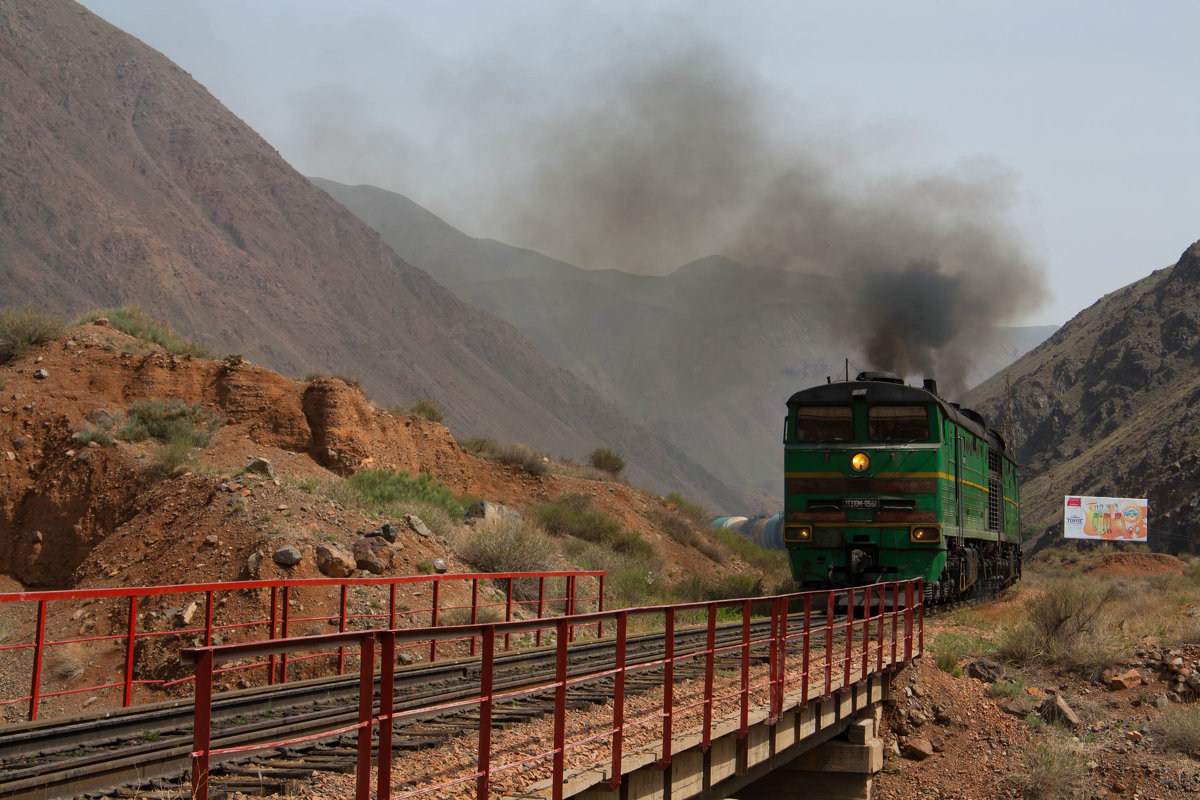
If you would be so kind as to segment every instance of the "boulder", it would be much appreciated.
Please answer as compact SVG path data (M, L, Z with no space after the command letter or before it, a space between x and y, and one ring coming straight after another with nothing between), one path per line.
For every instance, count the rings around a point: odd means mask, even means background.
M1059 695L1054 695L1046 698L1038 708L1038 714L1048 722L1060 722L1073 729L1077 729L1083 725L1078 716L1064 699Z
M481 500L471 505L464 511L463 522L469 525L473 525L480 522L487 523L510 521L518 521L522 518L518 512L503 505Z
M903 755L907 758L918 761L926 759L934 754L934 750L933 746L929 740L921 738L913 738L906 741L903 746L902 751Z
M353 556L341 548L330 544L321 544L316 549L315 553L318 570L328 577L337 578L350 577L357 567Z
M1029 701L1023 698L1016 697L999 703L998 707L1004 712L1017 717L1024 718L1035 711L1035 706Z
M439 557L434 559L433 560L433 566L436 573L441 574L445 574L448 568L446 560L443 558Z
M971 678L975 678L986 683L993 683L999 680L1003 674L1003 666L997 662L986 659L980 659L966 665L964 669L964 676Z
M270 478L276 486L280 483L272 464L267 458L258 457L250 461L245 468L245 471L264 475Z
M405 524L413 531L426 538L433 539L433 534L418 516L412 514L405 514L403 517Z
M353 551L356 567L370 572L374 574L381 574L391 567L394 555L391 545L383 537L373 536L364 536L354 543Z
M287 545L276 550L272 556L273 561L280 566L289 567L299 563L302 557L300 551L295 547L291 545Z
M1124 673L1112 677L1110 685L1113 690L1123 690L1132 688L1141 684L1142 680L1140 675L1136 669L1132 669Z

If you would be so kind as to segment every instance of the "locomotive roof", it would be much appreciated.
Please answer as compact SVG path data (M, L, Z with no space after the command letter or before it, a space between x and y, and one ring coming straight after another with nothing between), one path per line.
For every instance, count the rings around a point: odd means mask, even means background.
M948 418L986 440L1002 452L1006 451L1005 441L996 430L988 426L983 417L973 410L960 407L923 388L906 385L898 379L883 378L871 380L838 381L799 391L792 395L786 403L790 407L801 405L840 405L861 402L873 404L895 405L936 403Z

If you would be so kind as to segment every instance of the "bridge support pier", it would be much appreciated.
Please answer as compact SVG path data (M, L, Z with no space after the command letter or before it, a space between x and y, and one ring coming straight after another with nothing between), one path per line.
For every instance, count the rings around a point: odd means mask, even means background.
M871 800L874 776L883 767L883 742L875 736L877 721L877 710L866 717L855 721L841 736L822 743L735 793L737 800L807 800L811 798L824 798L828 800Z

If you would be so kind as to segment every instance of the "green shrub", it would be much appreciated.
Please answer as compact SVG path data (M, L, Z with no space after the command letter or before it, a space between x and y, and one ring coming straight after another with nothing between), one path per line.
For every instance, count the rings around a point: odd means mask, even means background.
M109 417L107 424L87 422L73 434L73 438L77 443L85 445L94 441L102 445L110 445L115 440L112 431L114 421Z
M203 408L199 403L188 405L177 397L165 402L161 399L135 400L128 411L125 424L115 432L117 437L129 441L142 441L152 438L162 443L188 449L209 446L217 429L225 422L220 416Z
M617 552L602 544L569 538L562 541L564 553L568 560L586 570L603 570L607 572L605 584L606 608L616 608L664 603L669 599L667 589L657 577L661 567L661 558L655 553L645 555Z
M482 436L473 436L460 441L459 444L462 449L467 452L478 457L485 458L494 459L500 448L499 444L493 438Z
M524 445L520 444L511 444L500 447L492 458L500 462L515 465L529 474L540 475L548 473L548 465L541 457Z
M441 423L444 419L444 414L436 401L428 397L424 397L419 399L414 403L403 410L405 414L422 418L435 423Z
M696 547L702 539L697 533L692 523L667 509L657 508L652 508L647 511L647 516L657 527L671 538L681 544L691 547Z
M678 582L674 588L675 595L682 602L718 601L763 596L765 593L762 578L756 575L738 575L726 575L715 580L706 580L694 575Z
M483 572L542 572L554 569L559 551L554 541L534 525L524 520L508 519L478 526L466 532L457 553L464 561ZM513 594L519 600L536 599L539 581L531 578L514 581Z
M591 466L611 474L615 477L619 475L624 470L626 465L624 459L616 452L607 448L598 448L588 455L588 462Z
M168 326L148 316L139 307L132 305L89 312L78 319L76 324L85 324L101 317L107 318L113 327L133 337L154 343L171 353L179 355L188 355L199 358L212 358L213 354L207 348L186 339Z
M707 522L710 516L706 509L699 505L690 501L684 497L678 492L670 492L665 498L668 503L675 506L676 510L681 514L697 522L703 523Z
M27 305L18 309L10 308L0 309L0 364L6 363L27 352L34 346L46 343L59 336L65 330L65 323L60 317L48 311Z
M933 648L937 667L944 672L954 674L958 668L960 662L966 658L982 655L992 649L992 645L980 635L974 634L966 634L946 631L938 634L933 641Z
M416 563L416 570L422 574L432 574L434 571L434 566L432 560L426 559Z
M560 536L571 536L586 541L605 545L620 553L641 554L647 556L654 554L654 550L637 532L624 530L619 521L604 513L591 507L591 498L583 494L563 494L552 502L535 506L532 510L533 515L549 533Z
M422 473L414 478L404 471L394 472L379 470L369 470L351 475L345 482L355 495L351 504L376 512L400 516L404 505L422 502L441 507L451 518L460 519L464 510L452 491L427 473Z
M772 583L781 583L790 579L791 574L786 551L768 549L728 529L708 527L704 533L729 551L739 556L748 564L774 579Z

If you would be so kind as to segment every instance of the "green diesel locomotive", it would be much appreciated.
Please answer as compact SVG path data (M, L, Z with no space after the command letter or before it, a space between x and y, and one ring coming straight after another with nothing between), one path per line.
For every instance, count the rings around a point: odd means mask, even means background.
M790 558L793 574L801 588L836 588L918 577L926 580L926 599L935 603L1009 585L1021 575L1020 516L1017 468L1001 437L979 414L939 398L934 382L926 380L923 388L912 387L889 373L864 372L854 380L833 382L798 392L789 399L785 435L785 504L782 539Z

